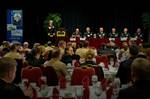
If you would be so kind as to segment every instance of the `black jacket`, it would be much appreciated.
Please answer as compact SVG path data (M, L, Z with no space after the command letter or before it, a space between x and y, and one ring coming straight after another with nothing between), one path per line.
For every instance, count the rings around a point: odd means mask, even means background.
M12 84L7 83L0 79L0 98L3 99L29 99L29 97L26 97L23 92L20 88Z
M131 65L133 61L136 57L130 57L129 59L124 61L120 63L119 69L118 69L116 77L120 78L121 84L126 84L130 82L131 80Z
M118 99L150 99L150 81L136 81L134 85L133 86L126 89L121 90L119 93Z

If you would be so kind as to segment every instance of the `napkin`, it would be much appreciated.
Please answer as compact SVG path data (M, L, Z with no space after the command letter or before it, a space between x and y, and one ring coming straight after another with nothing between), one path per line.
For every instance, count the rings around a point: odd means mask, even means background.
M66 79L64 76L61 76L59 80L59 83L60 89L65 89L66 87L67 80Z
M53 96L52 94L52 99L59 99L59 90L57 88L53 88L53 94L52 92Z
M82 82L83 88L87 88L89 85L89 83L90 81L88 76L85 76L82 80Z
M90 81L88 76L85 76L82 81L83 87L84 89L83 94L83 98L81 99L89 99L89 83Z

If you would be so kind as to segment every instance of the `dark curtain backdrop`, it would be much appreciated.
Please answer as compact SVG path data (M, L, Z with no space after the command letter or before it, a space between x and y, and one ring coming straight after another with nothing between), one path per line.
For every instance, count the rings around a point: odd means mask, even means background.
M1 42L6 39L6 13L7 9L23 9L23 13L24 33L24 41L27 41L31 43L38 42L44 43L47 42L47 33L44 31L43 26L43 22L48 14L49 13L60 13L62 16L62 27L66 28L67 32L71 35L71 34L75 29L76 27L80 28L80 32L84 32L86 27L89 26L93 32L98 32L98 30L100 26L104 27L105 32L109 33L110 32L112 27L116 27L118 32L122 31L124 27L128 28L130 33L134 33L138 27L142 27L141 18L142 13L146 11L150 11L148 3L143 3L139 2L135 5L131 4L128 2L123 5L121 1L119 5L115 2L110 2L109 0L109 4L107 1L100 4L96 4L99 2L90 1L92 2L78 3L81 1L71 1L66 3L61 0L60 1L54 0L48 2L36 1L40 3L41 4L36 4L34 5L29 2L25 2L27 4L23 5L24 2L20 2L18 1L18 2L14 2L4 3L6 7L1 7L0 10L0 30L1 34L0 39Z

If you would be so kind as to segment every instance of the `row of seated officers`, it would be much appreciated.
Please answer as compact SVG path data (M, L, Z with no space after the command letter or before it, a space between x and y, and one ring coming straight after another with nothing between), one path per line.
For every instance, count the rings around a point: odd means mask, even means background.
M71 37L84 37L89 38L87 37L98 38L106 38L104 37L114 38L121 37L119 38L128 37L126 38L132 37L139 38L143 39L143 34L141 30L141 28L137 28L136 32L132 34L130 32L129 34L128 28L124 28L123 31L124 32L118 33L116 29L117 28L112 28L111 32L109 33L107 33L105 32L103 27L101 27L99 28L99 32L97 33L91 32L91 31L90 27L87 27L85 32L83 33L81 33L79 28L76 28Z

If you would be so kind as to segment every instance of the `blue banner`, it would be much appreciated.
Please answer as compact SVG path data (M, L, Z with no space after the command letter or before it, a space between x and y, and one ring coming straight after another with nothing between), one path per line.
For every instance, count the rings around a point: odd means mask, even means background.
M23 41L23 15L22 10L8 10L7 13L7 40L11 42L18 42L22 43Z

